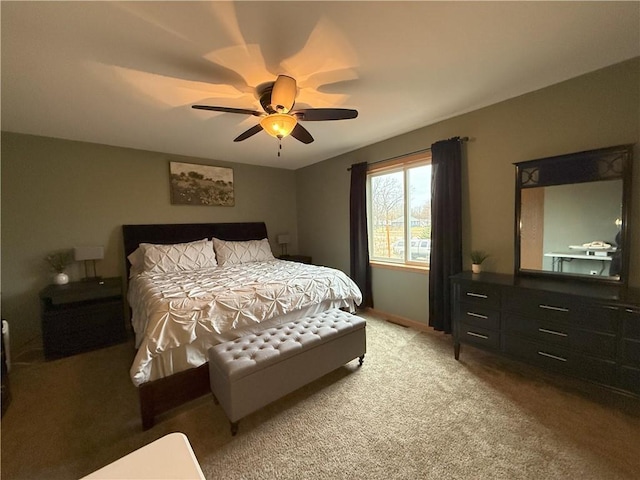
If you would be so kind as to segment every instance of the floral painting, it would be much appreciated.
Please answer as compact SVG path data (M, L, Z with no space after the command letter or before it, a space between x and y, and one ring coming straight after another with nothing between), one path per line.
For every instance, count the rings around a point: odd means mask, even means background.
M170 183L171 203L185 205L218 206L234 206L235 202L234 193L233 172L231 168L176 162L170 162Z

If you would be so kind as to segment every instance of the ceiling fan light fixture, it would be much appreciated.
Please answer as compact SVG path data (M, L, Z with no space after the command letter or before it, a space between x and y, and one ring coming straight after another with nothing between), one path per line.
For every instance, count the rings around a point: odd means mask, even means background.
M297 125L297 118L291 115L278 113L274 113L264 117L260 120L260 124L267 133L273 137L281 139L289 135Z

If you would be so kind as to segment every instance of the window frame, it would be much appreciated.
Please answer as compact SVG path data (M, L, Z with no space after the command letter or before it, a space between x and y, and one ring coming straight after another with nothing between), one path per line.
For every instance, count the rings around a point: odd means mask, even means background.
M403 175L403 191L404 201L403 211L405 226L404 241L409 247L404 249L404 259L394 259L375 257L370 256L370 265L399 270L409 270L422 272L430 270L430 259L423 261L410 260L410 243L411 227L410 216L411 209L409 191L409 176L408 172L410 169L427 165L432 165L431 150L426 150L369 165L367 171L367 219L369 251L373 253L372 178L378 176L401 171Z

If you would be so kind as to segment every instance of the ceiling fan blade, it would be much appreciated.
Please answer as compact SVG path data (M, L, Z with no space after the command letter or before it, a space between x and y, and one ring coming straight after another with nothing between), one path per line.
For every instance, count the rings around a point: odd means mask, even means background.
M260 112L253 110L236 108L226 107L213 106L199 105L192 105L192 108L196 109L214 111L218 112L242 114L258 116L263 116L264 114Z
M296 125L290 135L303 143L308 144L313 143L314 139L308 131L298 123Z
M239 142L244 140L258 133L263 130L263 127L259 124L257 124L246 131L234 139L234 142Z
M302 109L291 113L297 117L300 121L320 121L335 120L352 119L358 116L358 110L335 108L310 108L308 109Z
M279 75L274 83L271 94L271 106L277 113L288 113L293 107L297 93L297 88L296 81L294 78L284 75Z

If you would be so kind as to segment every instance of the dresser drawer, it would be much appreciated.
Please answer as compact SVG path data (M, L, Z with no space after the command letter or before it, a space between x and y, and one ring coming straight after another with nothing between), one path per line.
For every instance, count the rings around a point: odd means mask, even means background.
M460 302L458 311L456 312L458 322L493 330L499 330L500 326L500 311L490 309L478 304L472 303Z
M525 317L509 313L504 316L503 327L506 332L525 336L531 340L544 344L548 344L560 346L576 352L603 358L615 359L616 353L616 338L615 334L578 329L569 324L558 323L538 318Z
M472 282L462 282L458 284L458 292L459 296L458 301L480 305L491 308L499 308L501 303L501 290L498 286L487 284Z
M640 368L634 368L626 366L622 366L620 372L620 388L635 393L640 394Z
M640 340L624 339L623 338L621 346L621 362L625 365L632 366L640 368Z
M547 292L541 292L522 290L523 291L513 290L505 297L505 310L527 316L544 320L570 324L578 328L613 333L618 332L620 311L618 306L585 302L585 299L571 297L566 295L551 294Z
M622 314L622 337L630 339L640 340L640 309L624 308Z
M496 350L499 349L500 343L500 335L498 331L492 330L461 322L459 325L459 329L458 334L460 343L461 342L473 344L487 348Z
M504 334L504 341L505 352L532 364L560 373L571 375L609 385L616 375L616 365L614 361L596 358L580 354L559 346L534 342L514 335Z
M575 305L570 301L568 296L555 295L546 292L512 289L505 297L505 310L536 318L538 317L568 323Z
M576 305L571 311L570 320L573 325L580 328L612 333L614 334L619 331L620 317L620 307L603 304L591 304L582 302Z

